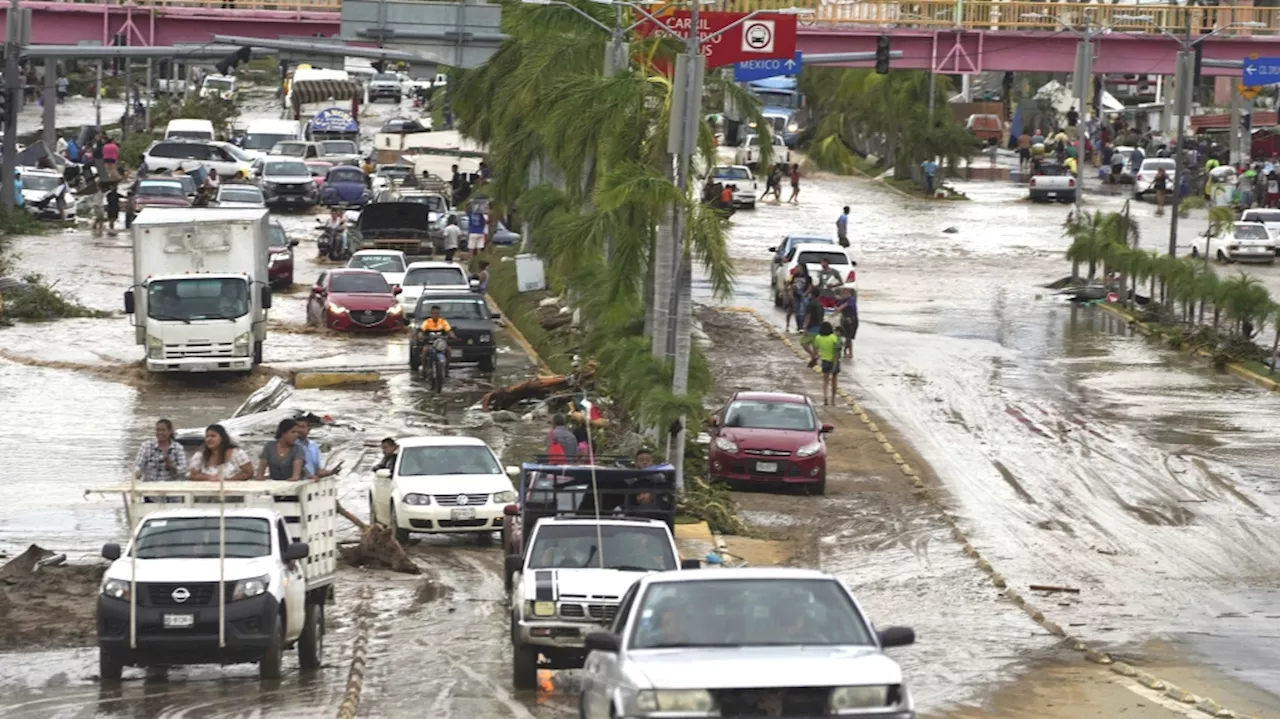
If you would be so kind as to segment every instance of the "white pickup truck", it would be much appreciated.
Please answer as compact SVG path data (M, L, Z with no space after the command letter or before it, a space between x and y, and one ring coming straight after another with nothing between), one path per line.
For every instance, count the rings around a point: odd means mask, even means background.
M1042 162L1029 181L1029 197L1034 202L1042 202L1052 200L1062 202L1074 202L1076 198L1076 178L1064 166Z
M285 649L297 646L302 670L320 668L325 627L324 605L332 601L336 561L336 482L332 479L299 482L251 481L228 484L205 482L150 482L94 491L123 495L132 538L125 548L115 543L104 544L102 555L112 562L105 574L96 603L100 677L103 682L119 682L124 666L163 667L196 664L258 663L261 679L280 679Z
M523 557L508 557L522 563L512 575L511 634L513 645L513 683L516 689L535 688L540 654L547 659L549 669L581 669L586 658L585 635L607 625L615 615L622 596L635 580L648 573L698 567L698 560L681 560L670 528L664 521L652 518L559 516L542 518L534 527Z

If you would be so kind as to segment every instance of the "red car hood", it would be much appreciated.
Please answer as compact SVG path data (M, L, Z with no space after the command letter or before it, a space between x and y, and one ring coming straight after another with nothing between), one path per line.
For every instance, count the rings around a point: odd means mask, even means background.
M397 298L392 294L352 293L331 293L328 298L329 302L353 311L371 310L376 311L385 311L398 304Z
M741 450L752 449L772 449L792 452L817 440L818 434L816 430L804 431L742 428L738 427L725 427L720 430L719 435L737 444Z

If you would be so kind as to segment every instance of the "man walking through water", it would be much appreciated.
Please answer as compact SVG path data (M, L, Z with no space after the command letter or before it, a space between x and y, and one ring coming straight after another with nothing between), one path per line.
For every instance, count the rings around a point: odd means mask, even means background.
M848 226L850 207L845 205L842 209L842 213L838 218L836 222L837 234L838 242L841 247L847 248L850 246L848 238Z

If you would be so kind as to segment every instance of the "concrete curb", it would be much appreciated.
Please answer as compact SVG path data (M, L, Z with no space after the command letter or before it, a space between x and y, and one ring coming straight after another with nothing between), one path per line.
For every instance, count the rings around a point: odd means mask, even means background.
M1009 587L1004 577L981 555L955 517L948 511L938 495L931 490L908 464L900 463L900 469L916 490L926 496L942 519L950 528L952 536L966 556L974 560L975 567L987 575L993 586L998 589L1007 600L1024 611L1030 619L1051 635L1062 638L1068 647L1084 655L1086 660L1105 667L1118 674L1134 678L1142 685L1208 713L1202 706L1212 708L1216 711L1212 716L1246 718L1222 707L1210 698L1197 696L1184 691L1172 684L1135 669L1129 664L1117 661L1109 654L1086 644L1082 640L1070 635L1058 624L1046 618L1045 614L1016 589ZM837 394L847 402L859 419L880 443L883 450L892 457L901 458L887 441L877 425L845 388L837 388ZM779 339L806 363L809 357L757 311L751 308L719 308L753 316L769 334Z
M372 590L367 585L362 589L360 601L355 611L358 618L357 633L353 646L347 686L337 712L337 719L354 719L359 708L365 677L365 669L367 664L371 609L369 604L372 597Z
M553 377L557 374L552 370L509 318L509 313L496 302L490 295L486 293L485 298L487 303L492 307L496 307L502 314L502 329L508 333L535 364L540 374Z
M1269 391L1280 391L1280 382L1257 373L1238 363L1228 362L1225 366L1226 371L1258 386ZM1127 321L1144 335L1149 336L1158 334L1151 326L1137 319L1134 315L1123 309L1110 304L1098 304L1099 308ZM1212 358L1212 354L1204 350L1200 350L1196 353L1203 358Z

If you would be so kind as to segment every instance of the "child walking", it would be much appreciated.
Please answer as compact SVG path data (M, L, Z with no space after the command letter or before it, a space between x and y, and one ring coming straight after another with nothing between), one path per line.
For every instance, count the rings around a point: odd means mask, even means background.
M843 341L840 336L836 334L831 323L824 321L820 326L817 336L813 339L813 343L820 361L823 380L823 405L836 404L837 379L840 369L841 352Z

